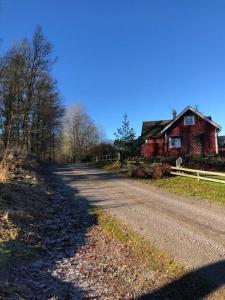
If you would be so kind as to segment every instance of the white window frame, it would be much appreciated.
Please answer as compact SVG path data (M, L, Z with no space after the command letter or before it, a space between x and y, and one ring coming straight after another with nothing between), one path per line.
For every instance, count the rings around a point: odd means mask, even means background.
M184 116L184 125L186 126L190 126L195 125L195 116L191 115L193 116ZM191 119L191 123L190 121Z
M181 137L170 137L169 140L169 148L181 148ZM172 144L172 140L179 140L179 143L178 144L174 143L176 144Z

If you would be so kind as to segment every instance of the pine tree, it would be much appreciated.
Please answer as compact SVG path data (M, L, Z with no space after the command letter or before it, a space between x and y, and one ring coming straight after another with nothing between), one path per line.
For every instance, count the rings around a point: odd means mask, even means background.
M125 114L123 115L122 126L119 128L117 128L117 132L115 133L114 134L116 138L114 142L114 144L116 148L121 154L123 158L128 158L132 156L134 152L135 132L133 128L130 128L130 125L127 114Z

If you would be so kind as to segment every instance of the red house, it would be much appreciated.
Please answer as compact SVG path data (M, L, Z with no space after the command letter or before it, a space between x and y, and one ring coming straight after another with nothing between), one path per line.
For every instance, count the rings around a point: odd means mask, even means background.
M145 140L145 144L142 147L142 156L148 158L158 156L169 156L173 157L182 156L191 156L214 155L218 154L218 132L222 129L219 125L213 121L211 117L207 117L192 107L188 106L177 116L175 111L173 111L173 119L156 121L143 122L141 137Z

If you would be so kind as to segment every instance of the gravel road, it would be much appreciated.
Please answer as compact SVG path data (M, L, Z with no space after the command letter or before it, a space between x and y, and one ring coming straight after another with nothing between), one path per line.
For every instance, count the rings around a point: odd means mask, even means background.
M187 267L192 269L196 269L212 263L225 260L225 208L223 208L200 201L189 199L162 191L152 186L115 175L110 174L101 170L80 165L70 165L57 168L56 173L71 187L75 189L77 197L84 198L92 204L103 208L138 232L158 248L166 251L174 259L182 263ZM211 271L207 270L204 275L221 284L225 284L225 268Z

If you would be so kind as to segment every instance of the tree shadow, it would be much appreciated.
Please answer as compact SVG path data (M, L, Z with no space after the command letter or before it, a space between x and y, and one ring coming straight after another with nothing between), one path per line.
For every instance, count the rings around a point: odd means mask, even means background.
M181 277L160 288L136 298L136 300L159 299L185 299L183 300L203 299L213 292L220 288L225 286L225 260L221 260L201 267L185 274ZM196 282L199 284L189 284L192 282ZM187 290L187 286L192 287Z
M72 188L56 174L53 174L54 170L54 166L44 174L45 180L50 188L50 190L43 190L38 186L35 190L32 186L16 184L7 186L4 185L0 190L0 196L4 198L4 193L9 190L5 204L0 206L1 212L5 209L9 209L9 217L13 227L23 227L14 241L6 241L0 244L0 299L50 299L54 297L57 299L83 299L84 295L88 295L90 291L84 290L79 286L79 274L70 276L67 273L68 266L72 270L71 264L76 265L77 261L76 254L80 247L86 245L86 233L88 229L96 223L96 218L89 210L89 204L86 198L76 197L77 192L76 188ZM57 265L62 264L62 270L55 271ZM42 197L41 202L39 198Z

